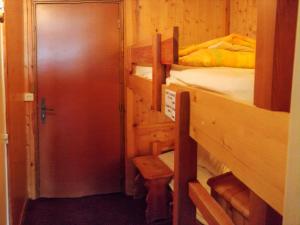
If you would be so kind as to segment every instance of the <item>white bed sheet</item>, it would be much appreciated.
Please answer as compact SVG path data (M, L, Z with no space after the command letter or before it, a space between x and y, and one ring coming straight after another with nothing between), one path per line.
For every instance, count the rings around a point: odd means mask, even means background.
M197 165L197 179L210 194L210 188L207 184L207 180L213 176L206 168L202 167L199 165ZM172 171L174 171L174 151L169 151L171 152L164 153L158 156ZM197 218L202 224L207 225L207 223L200 212L200 211L197 210ZM173 178L169 185L172 190L174 190L174 181Z
M174 84L185 85L204 89L226 95L233 98L253 104L254 88L254 69L233 68L227 67L186 67L178 65L173 65L170 72L170 76L167 80L167 85ZM135 74L151 81L152 77L152 67L136 66L135 70Z

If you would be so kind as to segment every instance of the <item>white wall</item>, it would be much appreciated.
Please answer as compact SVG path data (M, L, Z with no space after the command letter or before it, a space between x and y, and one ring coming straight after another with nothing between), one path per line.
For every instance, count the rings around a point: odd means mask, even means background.
M288 163L286 185L285 201L284 216L284 225L300 225L300 13L298 15L298 22L297 35L296 52L293 84L292 99L291 114L290 129L290 133L288 153ZM300 3L299 5L298 13L300 11Z

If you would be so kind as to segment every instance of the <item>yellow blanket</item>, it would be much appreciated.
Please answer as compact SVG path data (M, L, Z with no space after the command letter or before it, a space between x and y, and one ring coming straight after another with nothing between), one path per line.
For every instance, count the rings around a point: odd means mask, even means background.
M230 35L225 37L219 38L196 45L190 46L179 51L179 64L188 66L209 67L217 67L222 66L227 67L250 68L255 68L255 51L256 43L253 39L239 35L235 34Z

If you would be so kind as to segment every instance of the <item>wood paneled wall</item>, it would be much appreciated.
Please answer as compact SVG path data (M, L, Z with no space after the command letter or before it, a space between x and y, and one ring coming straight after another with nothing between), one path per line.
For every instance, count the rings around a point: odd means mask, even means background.
M245 35L254 38L256 37L257 23L257 1L259 0L230 0L230 22L229 20L230 28L230 32L233 33L237 33Z
M255 37L256 33L257 11L256 0L195 0L191 1L181 0L125 0L125 13L126 17L125 25L130 28L127 33L127 42L129 45L149 39L152 33L164 31L178 25L180 32L180 40L179 42L181 47L201 42L217 37L226 35L226 32L243 34L248 36Z
M159 112L151 110L151 104L146 102L145 102L143 98L135 94L129 89L127 87L126 94L126 160L125 164L126 176L126 194L133 194L134 184L135 170L132 163L132 158L136 156L145 155L151 154L151 144L158 141L170 143L170 146L173 145L174 137L174 123L169 120L166 116Z
M24 61L24 49L23 18L23 1L17 0L6 0L5 3L5 41L5 58L7 105L7 117L9 140L8 150L9 164L9 182L10 204L10 209L12 225L20 224L22 214L27 198L27 184L26 137L26 107L23 98L25 90Z
M226 1L222 0L211 1L209 0L196 0L192 1L178 0L168 0L170 1L162 0L128 0L127 2L133 14L132 20L133 28L133 35L132 39L133 43L143 41L149 39L149 34L166 30L176 26L180 27L180 45L183 46L204 41L217 36L221 36L225 33L226 13Z

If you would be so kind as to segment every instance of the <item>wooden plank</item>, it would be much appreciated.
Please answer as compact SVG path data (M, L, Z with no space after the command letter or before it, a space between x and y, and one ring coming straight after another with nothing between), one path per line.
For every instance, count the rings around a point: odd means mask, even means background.
M127 87L129 88L136 94L143 97L144 100L149 102L149 104L152 100L152 81L138 76L133 75L129 75L128 78Z
M235 175L265 201L280 213L282 213L286 165L289 113L269 111L236 101L221 95L195 88L191 88L175 85L171 85L166 88L179 92L185 90L190 92L192 101L191 106L191 116L190 135L214 156L225 163L234 173Z
M227 208L234 208L234 211L238 211L242 214L244 218L249 218L249 189L241 182L230 172L228 173L222 174L218 176L210 178L207 182L207 183L211 188L211 192L214 193L215 200L222 199L227 202L230 206L226 207Z
M214 156L225 163L241 181L245 184L280 213L282 213L283 203L284 186L286 171L286 165L289 113L274 112L262 109L235 101L220 95L198 89L191 88L191 112L190 135Z
M225 32L225 10L226 4L224 0L216 1L206 0L188 1L178 0L168 0L170 1L162 0L139 0L135 8L135 19L132 23L134 28L134 37L138 42L144 40L149 37L149 34L153 35L157 32L162 33L175 26L180 28L180 34L179 42L181 47L206 41L217 37L224 36Z
M261 0L258 3L258 17L257 44L256 69L255 84L255 104L256 106L268 109L289 112L290 108L291 88L293 71L296 25L298 0L290 0L292 1L281 0L277 1Z
M226 0L226 13L225 20L226 18L225 22L226 20L225 27L225 35L229 35L231 31L230 32L231 16L231 0ZM232 19L234 19L233 17Z
M125 160L125 191L127 195L133 195L134 191L134 187L135 169L133 164L132 163L132 158L135 157L135 136L134 123L135 125L134 118L134 95L132 91L128 87L126 90L126 115L125 113L126 118L125 122L126 130L125 135L126 133L125 140L126 147Z
M148 180L151 180L165 178L169 178L173 176L173 171L163 162L156 156L150 155L146 155L148 156L143 156L135 157L133 160L134 165L136 166L143 177L144 178Z
M155 142L163 142L174 143L174 123L167 122L169 123L159 124L159 123L151 125L139 125L135 127L136 140L135 144L136 146L136 155L144 155L151 154L152 152L152 143Z
M169 118L159 111L155 111L151 109L151 101L144 101L146 100L142 97L138 95L135 95L135 106L136 110L135 115L136 124L139 126L151 126L155 124L162 124L169 123L171 120Z
M26 102L26 128L27 144L26 148L27 154L27 174L28 178L27 182L28 190L28 197L31 199L36 199L39 195L38 173L39 174L37 163L38 159L37 150L37 134L36 136L37 129L36 104L36 94L33 102ZM35 87L35 72L36 65L35 58L35 48L36 44L34 32L33 15L32 0L27 0L24 9L24 48L25 77L27 78L26 87L26 92L30 93L34 93Z
M172 29L162 33L161 44L161 63L165 65L177 64L179 59L179 55L178 57L179 51L179 28L177 27L173 27Z
M174 150L174 142L173 140L170 142L171 141L167 142L153 142L152 145L152 154L155 155L159 155L165 152L167 152L173 150Z
M137 45L133 46L130 48L130 52L131 62L134 64L152 64L153 59L152 50L152 42L150 42L146 44Z
M153 54L153 58L152 77L152 109L158 111L162 110L161 109L161 100L162 84L165 83L166 78L165 73L165 69L163 65L161 63L161 36L160 34L156 34L153 39L153 51L152 49Z
M188 182L196 181L197 173L197 143L191 138L189 134L190 114L190 98L188 92L178 92L176 96L176 111L175 134L175 145L174 160L175 164L174 171L174 200L173 223L174 225L178 225L195 224L196 220L196 210L195 206L190 199L188 195Z
M271 225L269 224L276 225L281 225L282 223L282 217L271 208L259 197L255 194L256 193L251 192L249 201L250 205L249 225Z
M234 224L224 210L212 197L200 183L196 182L192 183L189 183L189 196L198 209L201 213L209 225L234 225Z
M27 142L26 137L26 105L23 100L23 94L25 91L26 83L26 79L24 75L24 23L23 19L24 1L5 1L4 45L6 85L7 113L7 128L9 135L8 160L9 158L9 188L11 224L16 225L21 221L27 198L27 161L26 146Z

